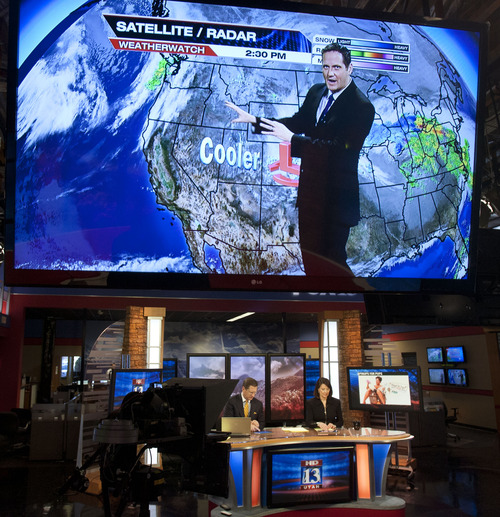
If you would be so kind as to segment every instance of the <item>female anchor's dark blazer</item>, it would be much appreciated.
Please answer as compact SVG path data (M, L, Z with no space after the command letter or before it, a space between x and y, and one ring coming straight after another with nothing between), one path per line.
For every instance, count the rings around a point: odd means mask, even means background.
M306 425L310 427L317 427L316 422L323 422L327 424L331 423L338 427L343 427L343 420L340 401L333 397L328 397L326 407L326 416L324 406L321 400L315 397L306 401Z

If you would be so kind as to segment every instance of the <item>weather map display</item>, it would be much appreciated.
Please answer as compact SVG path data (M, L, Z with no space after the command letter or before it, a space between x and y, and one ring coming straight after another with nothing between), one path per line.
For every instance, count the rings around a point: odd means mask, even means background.
M355 278L466 279L470 275L472 227L476 204L477 114L482 36L478 27L463 29L343 16L325 11L297 12L277 3L263 8L173 1L111 0L98 2L21 0L19 10L14 242L14 269L39 270L236 275L304 276L296 202L300 175L300 160L291 157L289 144L255 133L245 124L233 124L234 112L224 105L227 100L260 117L281 118L295 114L312 84L322 83L321 49L334 41L351 49L354 81L375 107L375 119L359 157L358 170L361 218L347 239L347 263Z

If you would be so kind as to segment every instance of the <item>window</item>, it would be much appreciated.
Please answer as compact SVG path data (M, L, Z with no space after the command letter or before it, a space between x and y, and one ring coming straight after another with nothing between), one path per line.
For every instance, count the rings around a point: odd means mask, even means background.
M323 370L322 375L330 380L332 387L332 396L339 398L340 394L339 381L339 361L338 338L338 320L325 320L323 324L322 343L322 356Z

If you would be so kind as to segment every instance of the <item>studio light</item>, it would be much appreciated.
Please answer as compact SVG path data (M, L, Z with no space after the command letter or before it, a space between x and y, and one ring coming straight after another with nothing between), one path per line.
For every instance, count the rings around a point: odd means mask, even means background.
M238 320L252 315L256 313L254 312L248 312L241 314L237 316L227 320L227 322L233 322Z

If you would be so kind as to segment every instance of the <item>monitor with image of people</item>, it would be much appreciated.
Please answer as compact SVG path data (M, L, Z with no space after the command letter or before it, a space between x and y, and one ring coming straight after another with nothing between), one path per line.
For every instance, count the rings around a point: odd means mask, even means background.
M468 387L468 379L467 370L463 368L447 368L447 380L449 385L453 386L464 387Z
M416 367L411 368L397 367L365 368L354 368L348 367L347 371L349 402L350 410L385 411L417 411L422 409L422 391L420 375L420 368Z

